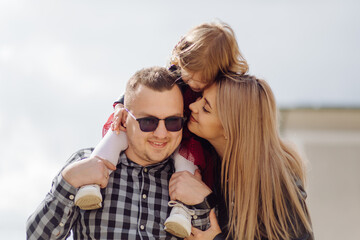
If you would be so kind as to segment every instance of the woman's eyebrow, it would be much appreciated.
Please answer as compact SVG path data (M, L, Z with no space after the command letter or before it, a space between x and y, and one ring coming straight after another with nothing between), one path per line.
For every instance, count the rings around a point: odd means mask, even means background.
M204 99L205 101L208 106L212 109L212 108L209 102L205 97Z

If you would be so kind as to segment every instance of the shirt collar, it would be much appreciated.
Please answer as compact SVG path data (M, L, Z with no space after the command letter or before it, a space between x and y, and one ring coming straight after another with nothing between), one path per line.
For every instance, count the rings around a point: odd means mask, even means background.
M121 152L118 164L121 164L130 167L139 168L143 168L145 167L149 169L159 169L168 166L169 164L172 169L173 167L173 160L171 157L172 155L163 161L153 164L145 166L140 165L134 162L126 156L125 152Z

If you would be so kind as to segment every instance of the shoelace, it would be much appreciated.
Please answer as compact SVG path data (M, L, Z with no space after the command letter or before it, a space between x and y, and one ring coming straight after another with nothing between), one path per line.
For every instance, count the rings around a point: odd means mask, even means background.
M176 201L172 201L172 200L168 202L168 206L173 207L179 207L181 208L187 213L191 216L195 215L195 210L189 209L181 203Z

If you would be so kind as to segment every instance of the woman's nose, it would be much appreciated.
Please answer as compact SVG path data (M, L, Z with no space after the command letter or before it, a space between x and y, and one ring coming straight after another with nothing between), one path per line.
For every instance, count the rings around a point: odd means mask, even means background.
M198 112L197 109L196 105L198 102L198 100L194 102L189 105L189 108L192 112L197 113Z

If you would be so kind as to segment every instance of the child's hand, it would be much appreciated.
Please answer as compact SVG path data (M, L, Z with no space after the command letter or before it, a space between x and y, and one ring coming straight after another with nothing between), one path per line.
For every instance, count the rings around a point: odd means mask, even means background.
M114 115L113 120L113 124L112 122L111 127L112 131L114 131L118 134L120 133L120 129L122 131L125 131L125 129L123 126L126 120L126 113L125 115L126 109L125 111L124 105L123 105L119 103L115 107Z

